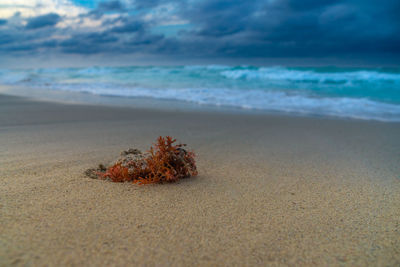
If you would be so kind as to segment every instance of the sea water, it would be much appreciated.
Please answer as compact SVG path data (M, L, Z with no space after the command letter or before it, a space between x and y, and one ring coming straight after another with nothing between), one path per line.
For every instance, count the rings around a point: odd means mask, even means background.
M90 93L99 95L136 98L140 97L175 100L189 102L211 106L219 106L297 114L330 116L385 121L400 122L400 69L368 68L350 68L322 67L316 68L233 66L205 65L207 66L138 66L116 67L62 68L20 69L0 69L0 84L24 86L33 90L39 88L43 89Z

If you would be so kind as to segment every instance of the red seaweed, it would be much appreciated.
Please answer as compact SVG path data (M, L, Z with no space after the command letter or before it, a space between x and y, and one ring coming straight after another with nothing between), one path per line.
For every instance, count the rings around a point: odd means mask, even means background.
M130 149L121 153L122 158L118 159L116 163L107 168L100 168L96 170L90 168L85 174L93 178L108 179L114 182L132 182L140 185L169 182L175 182L183 178L194 176L198 174L196 165L194 152L184 149L185 144L175 144L176 140L169 136L164 137L160 136L155 144L149 149L148 153L142 154L138 149Z

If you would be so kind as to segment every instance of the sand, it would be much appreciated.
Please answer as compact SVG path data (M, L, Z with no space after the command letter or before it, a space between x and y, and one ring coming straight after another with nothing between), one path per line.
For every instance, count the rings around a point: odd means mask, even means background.
M308 265L387 266L399 266L400 259L400 124L319 118L307 118L272 115L231 114L214 112L158 110L45 103L0 94L0 265L55 266L96 266L157 265L190 266L195 265L254 266L263 265L304 266ZM85 169L113 159L124 149L134 147L144 150L160 135L171 135L186 143L197 152L199 176L173 184L141 186L90 179L82 175Z

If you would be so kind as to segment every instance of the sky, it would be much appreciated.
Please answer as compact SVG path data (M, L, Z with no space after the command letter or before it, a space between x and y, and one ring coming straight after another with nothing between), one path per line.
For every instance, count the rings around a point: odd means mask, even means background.
M211 0L9 0L0 0L0 66L57 65L124 65L161 64L166 65L199 63L206 64L217 64L222 63L267 65L271 64L296 65L400 65L400 0L394 0Z

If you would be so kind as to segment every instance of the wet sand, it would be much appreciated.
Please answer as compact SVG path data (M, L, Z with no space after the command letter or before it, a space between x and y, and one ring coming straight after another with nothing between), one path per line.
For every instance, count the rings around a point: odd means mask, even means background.
M171 265L176 266L209 265L246 266L261 265L298 265L396 266L400 265L400 123L387 123L319 118L307 118L259 114L232 114L215 112L159 110L132 108L60 104L36 101L0 94L0 266L17 265L49 266L149 265ZM172 184L141 186L89 179L82 174L85 169L113 159L124 149L134 147L144 150L160 135L172 135L193 148L197 154L199 176Z

